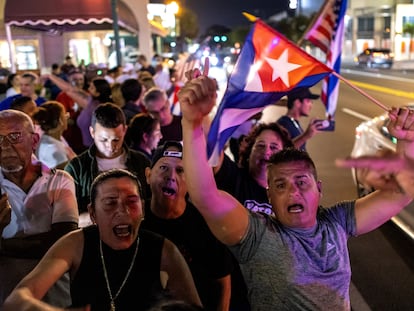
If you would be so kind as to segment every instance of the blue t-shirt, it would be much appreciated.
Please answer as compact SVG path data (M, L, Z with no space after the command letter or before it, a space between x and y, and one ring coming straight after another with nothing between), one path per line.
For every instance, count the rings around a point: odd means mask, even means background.
M6 98L2 101L0 103L0 111L8 109L10 109L11 105L15 99L16 99L23 96L20 94L16 94L18 95L11 96ZM40 96L36 98L35 102L37 106L39 106L48 100Z
M311 229L294 229L283 226L273 217L258 213L250 213L248 230L242 241L237 245L230 247L239 263L248 288L250 304L253 310L350 310L349 289L351 274L349 255L347 245L348 238L356 234L356 225L354 207L354 200L340 203L330 208L320 208L317 217L317 224Z
M292 140L296 137L300 135L304 132L298 120L296 120L286 115L284 115L277 120L277 123L285 128L289 133L290 137ZM306 143L304 143L300 148L301 150L306 151Z

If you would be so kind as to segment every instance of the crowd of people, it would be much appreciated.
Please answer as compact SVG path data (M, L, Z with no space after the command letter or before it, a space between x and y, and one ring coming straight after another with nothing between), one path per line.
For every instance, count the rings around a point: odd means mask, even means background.
M312 99L319 98L308 89L299 89L288 95L287 115L271 123L253 122L239 143L236 161L223 152L217 166L209 167L206 154L206 139L210 113L216 104L217 83L208 76L208 67L202 74L197 68L186 72L187 82L178 88L161 60L153 66L145 56L139 56L139 71L133 66L113 68L96 77L85 73L85 66L75 66L69 56L61 66L53 64L51 73L38 77L32 73L9 75L10 87L6 98L0 104L0 310L59 310L72 308L79 310L191 310L237 311L260 310L351 310L349 290L351 274L347 243L348 238L366 233L379 227L406 206L414 196L414 114L412 110L394 108L389 111L391 121L388 127L391 134L398 139L397 153L336 161L339 166L361 168L363 181L378 189L364 198L340 202L330 207L320 206L321 186L314 162L306 151L306 141L320 130L321 123L311 121L305 131L301 128L298 118L311 115ZM172 98L180 103L181 115L172 114ZM39 84L48 91L41 96Z

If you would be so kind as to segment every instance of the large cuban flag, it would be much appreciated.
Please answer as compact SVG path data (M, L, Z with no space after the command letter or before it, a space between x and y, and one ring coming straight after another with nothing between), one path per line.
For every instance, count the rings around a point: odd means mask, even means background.
M275 102L292 90L299 87L311 87L333 71L330 68L310 55L269 26L258 19L254 24L244 44L228 83L227 88L214 118L208 136L207 149L210 165L215 165L228 139L238 126L260 111L266 106Z

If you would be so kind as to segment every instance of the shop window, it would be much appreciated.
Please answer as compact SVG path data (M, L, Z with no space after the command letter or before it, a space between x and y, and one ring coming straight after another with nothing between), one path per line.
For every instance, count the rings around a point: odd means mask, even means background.
M37 52L35 46L31 45L16 45L16 54L17 70L36 70L40 67L38 67Z
M369 39L374 37L374 17L372 16L366 16L362 17L358 17L357 33L358 39Z

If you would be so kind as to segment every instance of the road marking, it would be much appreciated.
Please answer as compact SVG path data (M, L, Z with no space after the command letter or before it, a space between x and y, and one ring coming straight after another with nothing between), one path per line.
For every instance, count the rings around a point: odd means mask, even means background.
M342 111L345 113L360 119L364 121L367 121L372 119L372 118L365 115L359 113L351 109L346 108L342 108Z
M345 72L349 74L353 74L355 75L372 77L373 76L377 78L385 79L390 80L399 81L403 82L412 83L412 79L399 77L381 74L381 73L369 71L360 71L348 69L342 69L341 73Z
M388 94L411 99L414 99L414 93L412 92L407 92L388 88L375 85L361 82L352 80L349 80L351 83L359 87L366 88L364 89L372 90Z

